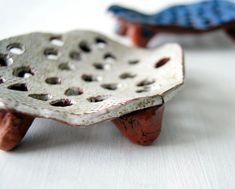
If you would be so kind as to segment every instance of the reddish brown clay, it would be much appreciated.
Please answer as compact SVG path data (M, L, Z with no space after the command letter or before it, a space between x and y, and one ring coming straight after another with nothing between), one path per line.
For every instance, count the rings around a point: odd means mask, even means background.
M0 113L0 149L3 150L8 151L12 149L17 146L25 135L30 126L34 119L34 117L20 113L3 110L1 110Z
M152 37L144 37L142 34L143 31L141 25L135 24L131 24L128 29L127 33L130 38L131 39L133 44L136 46L142 47L146 47L148 43L151 38Z
M146 37L148 36L143 36L142 31L143 33L143 29L141 25L142 24L136 24L130 23L120 18L117 18L118 26L116 30L116 33L119 35L124 36L128 36L131 40L133 44L134 45L138 47L146 47L149 41L151 40L152 36ZM153 29L149 28L151 31L152 32L156 35L157 32L151 30Z
M235 40L235 28L231 28L235 23L235 22L234 22L227 24L222 25L219 27L207 30L203 30L187 29L175 26L163 27L155 27L150 25L146 25L135 23L131 23L123 19L117 17L119 29L116 30L118 35L127 35L131 40L134 46L140 47L144 47L145 48L152 37L159 33L165 33L190 34L201 34L205 33L219 29L224 29L225 31L231 39ZM144 34L144 30L148 30L151 34L152 35L146 35ZM225 28L230 28L228 29Z
M138 144L145 145L149 145L153 143L159 136L161 131L162 119L163 115L164 107L162 104L161 106L157 106L134 112L131 113L120 117L113 120L113 122L122 133L125 136L131 141Z

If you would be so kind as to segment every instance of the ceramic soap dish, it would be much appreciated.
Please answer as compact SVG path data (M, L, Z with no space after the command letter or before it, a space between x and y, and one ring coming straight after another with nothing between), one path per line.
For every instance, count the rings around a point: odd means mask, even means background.
M41 33L32 33L10 38L0 41L0 150L11 150L21 141L34 119L38 117L56 120L73 126L84 127L106 120L112 120L122 133L133 142L144 145L150 144L159 136L164 104L183 86L184 76L183 54L181 47L176 44L167 44L155 49L149 50L127 47L112 40L101 34L88 31L74 31L63 34Z

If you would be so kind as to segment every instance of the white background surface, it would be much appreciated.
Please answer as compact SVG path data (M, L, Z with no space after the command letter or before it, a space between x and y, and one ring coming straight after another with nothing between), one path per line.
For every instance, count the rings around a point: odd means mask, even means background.
M67 127L57 122L40 119L36 119L21 145L12 152L0 152L0 189L27 188L42 189L79 188L83 189L102 188L117 188L154 189L158 188L217 189L233 189L235 185L235 71L235 43L230 40L221 30L212 34L195 37L190 35L183 36L169 35L160 35L150 42L152 47L164 42L175 41L181 43L185 50L187 75L184 90L180 93L167 104L164 116L162 133L158 141L151 146L145 147L135 145L126 140L110 122L102 123L92 128L82 129ZM74 29L93 29L111 35L116 39L120 39L112 33L113 20L103 10L115 1L110 0L95 1L89 0L84 1L78 0L64 1L60 0L20 1L15 0L1 1L0 24L1 22L0 38L2 38L33 31L47 31L62 32ZM125 5L131 5L143 11L152 12L177 1L158 1L154 0L130 1L121 0L116 2Z

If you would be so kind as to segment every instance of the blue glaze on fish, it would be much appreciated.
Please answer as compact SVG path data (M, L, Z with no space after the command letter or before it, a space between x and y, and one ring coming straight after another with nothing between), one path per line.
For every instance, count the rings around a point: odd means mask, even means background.
M209 1L205 1L197 3L185 5L179 5L170 7L166 9L155 14L147 15L149 14L144 14L134 10L126 8L116 5L109 7L108 11L112 13L113 15L123 19L129 22L144 24L147 24L160 27L175 26L188 29L203 30L207 30L218 27L226 23L235 22L235 3L225 0L213 0Z

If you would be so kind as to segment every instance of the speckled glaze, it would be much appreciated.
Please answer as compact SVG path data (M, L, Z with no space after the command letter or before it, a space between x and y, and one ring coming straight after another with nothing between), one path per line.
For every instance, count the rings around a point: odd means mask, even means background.
M184 72L183 55L181 47L176 44L168 44L152 50L138 49L125 46L109 39L105 36L98 33L87 31L73 31L64 34L42 33L32 33L11 38L0 41L0 75L1 79L0 90L0 109L7 110L13 110L20 113L30 115L34 117L41 117L53 119L76 126L85 126L124 115L134 111L163 104L171 98L180 88L183 84L184 78Z

